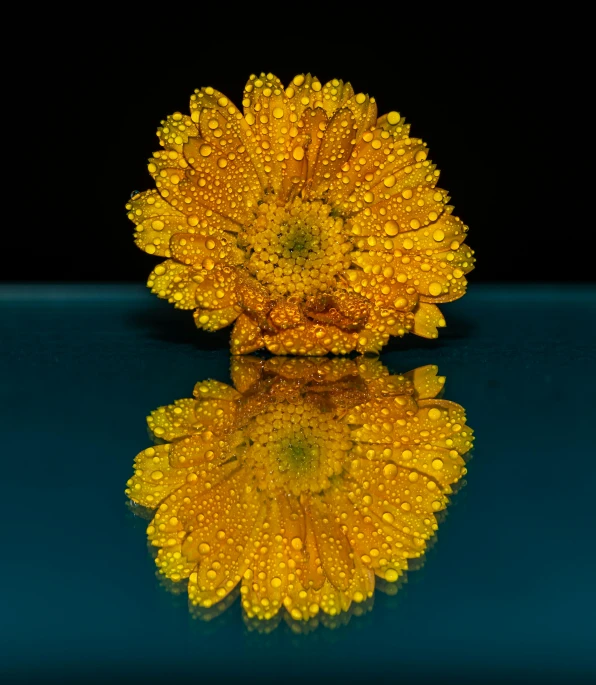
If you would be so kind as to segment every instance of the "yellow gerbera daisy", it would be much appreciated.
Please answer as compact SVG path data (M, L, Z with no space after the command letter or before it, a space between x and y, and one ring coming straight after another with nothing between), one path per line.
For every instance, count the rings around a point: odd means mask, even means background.
M265 347L275 354L318 355L378 351L391 337L411 332L431 339L445 323L437 304L457 299L466 291L465 275L473 268L473 252L463 243L468 228L453 214L446 191L436 188L439 172L429 160L424 141L410 136L410 127L397 111L378 118L374 98L353 92L351 85L335 79L324 85L310 75L297 75L286 89L273 74L251 75L244 92L242 112L224 95L210 87L195 91L190 100L190 116L178 112L168 117L157 131L163 150L155 152L148 166L158 188L135 195L126 206L136 226L136 244L148 253L169 258L154 269L147 283L154 293L183 309L193 309L197 326L211 332L236 322L231 336L231 351L239 355Z
M308 619L320 611L334 615L372 596L376 576L394 583L407 568L409 560L420 557L437 528L436 513L446 506L451 487L466 471L462 455L472 447L472 431L466 426L464 408L452 402L436 399L444 384L435 366L426 366L400 376L390 375L379 360L361 358L356 360L317 358L263 360L247 357L232 362L234 387L212 380L197 383L193 396L155 410L147 420L154 436L166 442L144 450L135 459L135 475L127 482L126 494L136 503L157 510L147 532L151 544L160 549L155 560L162 575L176 582L187 579L190 603L208 608L227 597L239 583L246 616L270 619L284 606L293 619Z

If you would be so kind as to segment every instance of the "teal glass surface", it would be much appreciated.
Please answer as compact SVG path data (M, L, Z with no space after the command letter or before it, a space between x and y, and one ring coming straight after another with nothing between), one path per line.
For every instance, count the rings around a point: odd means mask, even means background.
M87 682L115 676L146 682L253 680L263 682L472 682L577 682L596 677L594 616L596 612L593 486L596 482L594 435L596 368L596 288L537 286L472 286L464 299L443 307L448 326L435 342L410 337L392 342L380 358L394 374L432 363L447 377L445 398L462 404L477 437L464 487L455 496L422 568L409 574L395 597L376 593L372 610L333 631L322 627L307 635L295 635L284 623L267 635L246 628L238 602L208 624L190 617L184 595L172 595L159 585L145 539L146 522L131 513L123 493L136 454L150 444L144 419L153 408L189 395L195 382L211 377L229 383L228 329L212 336L196 330L189 313L174 310L139 286L19 286L0 289L2 470L1 676L45 682Z

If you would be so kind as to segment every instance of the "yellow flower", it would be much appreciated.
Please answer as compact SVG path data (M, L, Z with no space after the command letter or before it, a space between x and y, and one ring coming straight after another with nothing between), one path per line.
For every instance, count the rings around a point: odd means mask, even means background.
M472 431L466 426L464 408L452 402L436 399L444 384L435 366L425 366L403 375L390 375L379 360L310 358L264 360L248 357L235 359L232 364L234 387L212 380L197 383L193 396L155 410L147 420L152 433L164 443L148 448L135 457L135 475L128 481L126 493L135 503L157 510L147 532L151 544L160 549L155 560L161 573L175 583L187 579L190 604L208 608L225 599L240 583L243 610L249 618L270 619L284 607L293 619L309 619L321 611L333 616L372 596L376 576L393 584L415 559L420 557L437 528L436 513L445 508L452 486L466 471L462 455L472 447Z
M463 296L466 286L465 274L473 268L473 252L464 244L467 228L452 212L447 192L436 187L439 174L422 140L410 136L410 127L396 111L378 118L374 97L354 93L350 84L335 79L324 85L310 75L297 75L286 89L273 74L250 76L239 111L226 96L210 87L195 91L190 100L190 116L178 112L168 117L157 131L163 150L154 153L148 167L158 188L135 195L127 205L128 215L136 224L136 244L150 254L168 257L152 271L147 284L153 292L182 309L192 309L197 326L211 332L236 322L230 339L233 354L243 354L265 347L275 354L316 355L379 351L389 338L410 332L433 339L445 322L437 305Z

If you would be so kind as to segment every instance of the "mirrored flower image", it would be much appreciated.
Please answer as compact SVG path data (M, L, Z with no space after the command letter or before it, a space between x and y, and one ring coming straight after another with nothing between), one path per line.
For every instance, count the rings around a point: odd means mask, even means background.
M161 575L175 583L187 580L190 605L210 610L239 587L243 611L248 619L272 619L282 610L296 621L307 620L322 612L333 617L372 597L376 579L394 584L415 560L421 558L438 527L436 515L446 507L453 486L467 472L463 456L473 445L472 431L467 425L463 407L438 397L445 383L436 366L425 366L401 375L392 375L378 359L272 358L237 357L232 360L231 374L233 386L209 379L195 384L194 396L157 409L148 418L149 428L159 443L137 455L126 493L133 502L156 511L146 533L151 544L158 549L156 563Z
M167 258L155 267L147 282L153 293L182 309L194 310L195 325L209 332L234 324L229 343L233 354L243 354L264 348L277 355L315 355L378 352L392 337L411 333L433 339L445 322L438 305L458 299L466 292L466 274L474 267L473 251L464 243L468 228L454 214L446 191L436 187L440 171L429 161L426 143L410 134L410 124L395 110L378 118L375 100L337 79L324 84L310 74L296 76L286 88L274 74L252 75L245 86L241 111L226 96L210 87L195 90L190 99L190 115L177 112L163 121L157 133L163 150L154 153L148 167L157 188L135 194L126 205L129 217L136 225L135 241L146 253Z

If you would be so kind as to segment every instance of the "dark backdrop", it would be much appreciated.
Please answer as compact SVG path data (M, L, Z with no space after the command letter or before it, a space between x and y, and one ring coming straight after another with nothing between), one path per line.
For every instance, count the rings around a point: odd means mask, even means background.
M550 69L548 47L535 47L532 55L521 55L522 36L507 35L497 44L488 40L457 50L457 36L435 46L431 39L401 45L352 47L349 51L314 43L298 51L293 43L232 48L235 42L169 44L146 37L142 45L107 35L102 43L53 50L39 80L50 90L44 140L47 165L42 175L50 188L49 211L34 230L40 237L27 259L5 263L2 279L26 281L144 281L157 260L141 252L132 242L133 226L126 217L124 205L132 192L153 187L146 167L148 156L159 147L155 133L161 119L176 110L188 112L188 98L196 87L212 85L240 105L243 86L250 72L273 71L287 84L296 73L310 71L324 81L336 77L351 81L356 91L365 91L376 97L380 113L398 109L412 125L413 134L428 142L432 159L441 169L440 186L448 190L456 212L470 227L468 242L476 251L477 265L470 281L589 281L593 276L584 242L573 243L572 255L561 248L560 238L574 227L554 222L553 209L558 197L552 186L562 169L547 156L551 146L566 135L553 102L561 100L564 75Z

